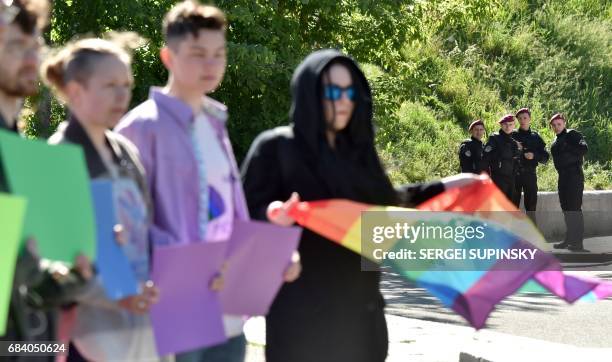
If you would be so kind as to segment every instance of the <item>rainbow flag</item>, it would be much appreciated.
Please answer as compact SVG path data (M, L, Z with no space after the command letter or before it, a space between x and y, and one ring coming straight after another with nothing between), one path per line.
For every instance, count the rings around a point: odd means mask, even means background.
M512 204L495 186L489 178L466 186L446 191L413 209L375 206L344 200L326 200L300 203L288 212L299 224L381 265L389 266L405 278L426 289L446 306L462 316L476 329L484 327L488 317L500 301L519 290L535 291L542 288L571 303L581 298L593 300L602 299L612 295L612 283L586 279L564 274L560 264L554 256L537 247L545 244L544 238L531 221ZM372 218L379 223L391 225L401 221L406 228L425 230L438 230L450 227L450 231L468 227L475 228L487 226L482 239L473 237L460 241L438 235L428 236L422 233L418 241L410 240L409 233L387 234L387 242L371 243ZM425 258L418 258L419 254L428 256L429 250L448 250L452 251L450 258L442 260ZM512 253L530 255L523 259L498 256L509 254ZM486 252L494 250L496 257L486 258ZM392 258L376 258L382 254L395 256ZM464 255L456 259L451 258L453 254ZM391 231L403 230L399 227ZM474 258L464 257L473 254Z
M494 184L491 179L489 178L464 187L449 190L417 206L419 210L439 211L440 210L465 213L487 220L496 222L512 227L512 231L518 236L539 247L546 245L546 241L538 229L525 214L517 209ZM548 291L572 303L578 299L585 301L591 301L600 300L612 296L612 283L586 277L570 275L563 273L560 266L553 270L547 270L536 273L533 278L520 288L518 292L537 292ZM503 218L504 212L512 214L513 219ZM589 288L594 286L586 295L580 291L584 288Z

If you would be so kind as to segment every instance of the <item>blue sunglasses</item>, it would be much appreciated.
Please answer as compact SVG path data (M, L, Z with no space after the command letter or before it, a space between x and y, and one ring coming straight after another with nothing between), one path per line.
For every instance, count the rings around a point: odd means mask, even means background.
M345 87L343 88L333 84L324 86L324 98L331 101L336 101L341 99L343 93L346 93L347 98L352 101L354 101L356 94L355 88L352 86Z

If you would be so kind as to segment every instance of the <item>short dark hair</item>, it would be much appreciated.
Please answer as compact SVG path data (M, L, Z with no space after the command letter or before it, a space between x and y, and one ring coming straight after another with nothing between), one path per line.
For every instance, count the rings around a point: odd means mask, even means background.
M12 23L18 25L23 32L27 34L33 34L37 30L42 30L47 25L49 16L50 6L49 0L15 0L12 4L19 10Z
M167 44L182 40L190 34L198 38L198 32L203 29L218 30L225 33L227 28L227 21L225 15L222 10L214 6L201 4L195 0L186 0L172 7L164 18L163 25L163 30L164 38Z

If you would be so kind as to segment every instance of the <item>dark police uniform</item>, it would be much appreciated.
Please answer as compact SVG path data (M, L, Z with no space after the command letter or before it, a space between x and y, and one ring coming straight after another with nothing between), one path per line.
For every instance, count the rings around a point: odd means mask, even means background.
M519 168L519 158L521 154L516 143L511 134L507 134L501 130L488 137L488 141L485 146L481 166L483 170L489 170L492 180L503 193L511 200L515 200L514 193L516 192L515 183Z
M467 139L462 142L459 149L459 155L461 170L461 172L465 173L469 173L480 174L482 171L482 160L484 148L483 142L473 137L469 138L471 139Z
M549 155L545 148L545 143L539 134L531 129L526 130L520 129L513 133L513 138L522 144L523 148L522 153L519 159L519 170L515 182L516 189L513 202L517 205L520 205L521 193L524 192L524 203L527 213L535 223L535 214L537 203L537 194L538 190L537 181L536 169L539 163L543 164L547 163L549 159ZM530 160L525 158L525 154L530 152L534 154L534 158Z
M558 193L561 206L563 211L567 231L565 239L563 243L557 244L557 248L567 247L571 249L579 250L583 247L584 225L583 215L581 210L582 204L584 185L584 176L582 167L584 155L588 152L588 146L586 141L581 133L572 129L565 129L559 134L555 138L551 146L551 152L556 170L558 171Z

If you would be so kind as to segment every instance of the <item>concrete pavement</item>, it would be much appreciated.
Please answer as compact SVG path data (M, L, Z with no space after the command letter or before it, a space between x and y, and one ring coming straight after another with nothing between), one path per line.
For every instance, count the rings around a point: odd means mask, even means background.
M577 361L592 362L610 362L612 354L612 348L582 348L565 344L555 343L486 330L476 331L470 327L434 322L402 317L388 314L387 319L389 334L389 351L387 362L404 362L408 361L429 362L448 362L452 361L467 362L521 362L540 361L573 362ZM249 341L247 362L264 362L265 330L265 321L261 317L250 320L245 328L245 332Z
M500 303L487 322L486 330L545 341L587 348L612 348L612 299L592 303L588 302L578 302L571 305L556 297L549 294L530 293L513 295ZM450 325L466 327L467 323L459 316L452 311L444 307L424 290L416 287L392 275L385 275L381 288L387 302L387 313L404 317ZM605 271L580 271L582 275L592 276L612 280L612 273Z
M386 312L390 339L388 362L423 361L501 362L510 361L564 361L607 362L612 361L612 299L592 303L580 302L570 305L552 295L535 293L515 295L500 303L489 319L485 329L476 332L463 319L444 307L424 290L416 287L391 273L385 273L381 285L381 290L387 302ZM265 322L263 318L254 318L247 323L245 332L249 341L247 362L264 362ZM612 281L612 263L564 263L565 271ZM584 246L594 251L610 249L612 237L587 239Z
M556 250L552 248L552 244L546 245L550 247L545 251L551 251L561 262L568 263L581 263L585 266L589 264L600 265L598 264L612 262L612 237L597 237L585 239L583 244L585 249L589 250L589 252L571 252L567 250ZM612 271L612 265L607 269Z

